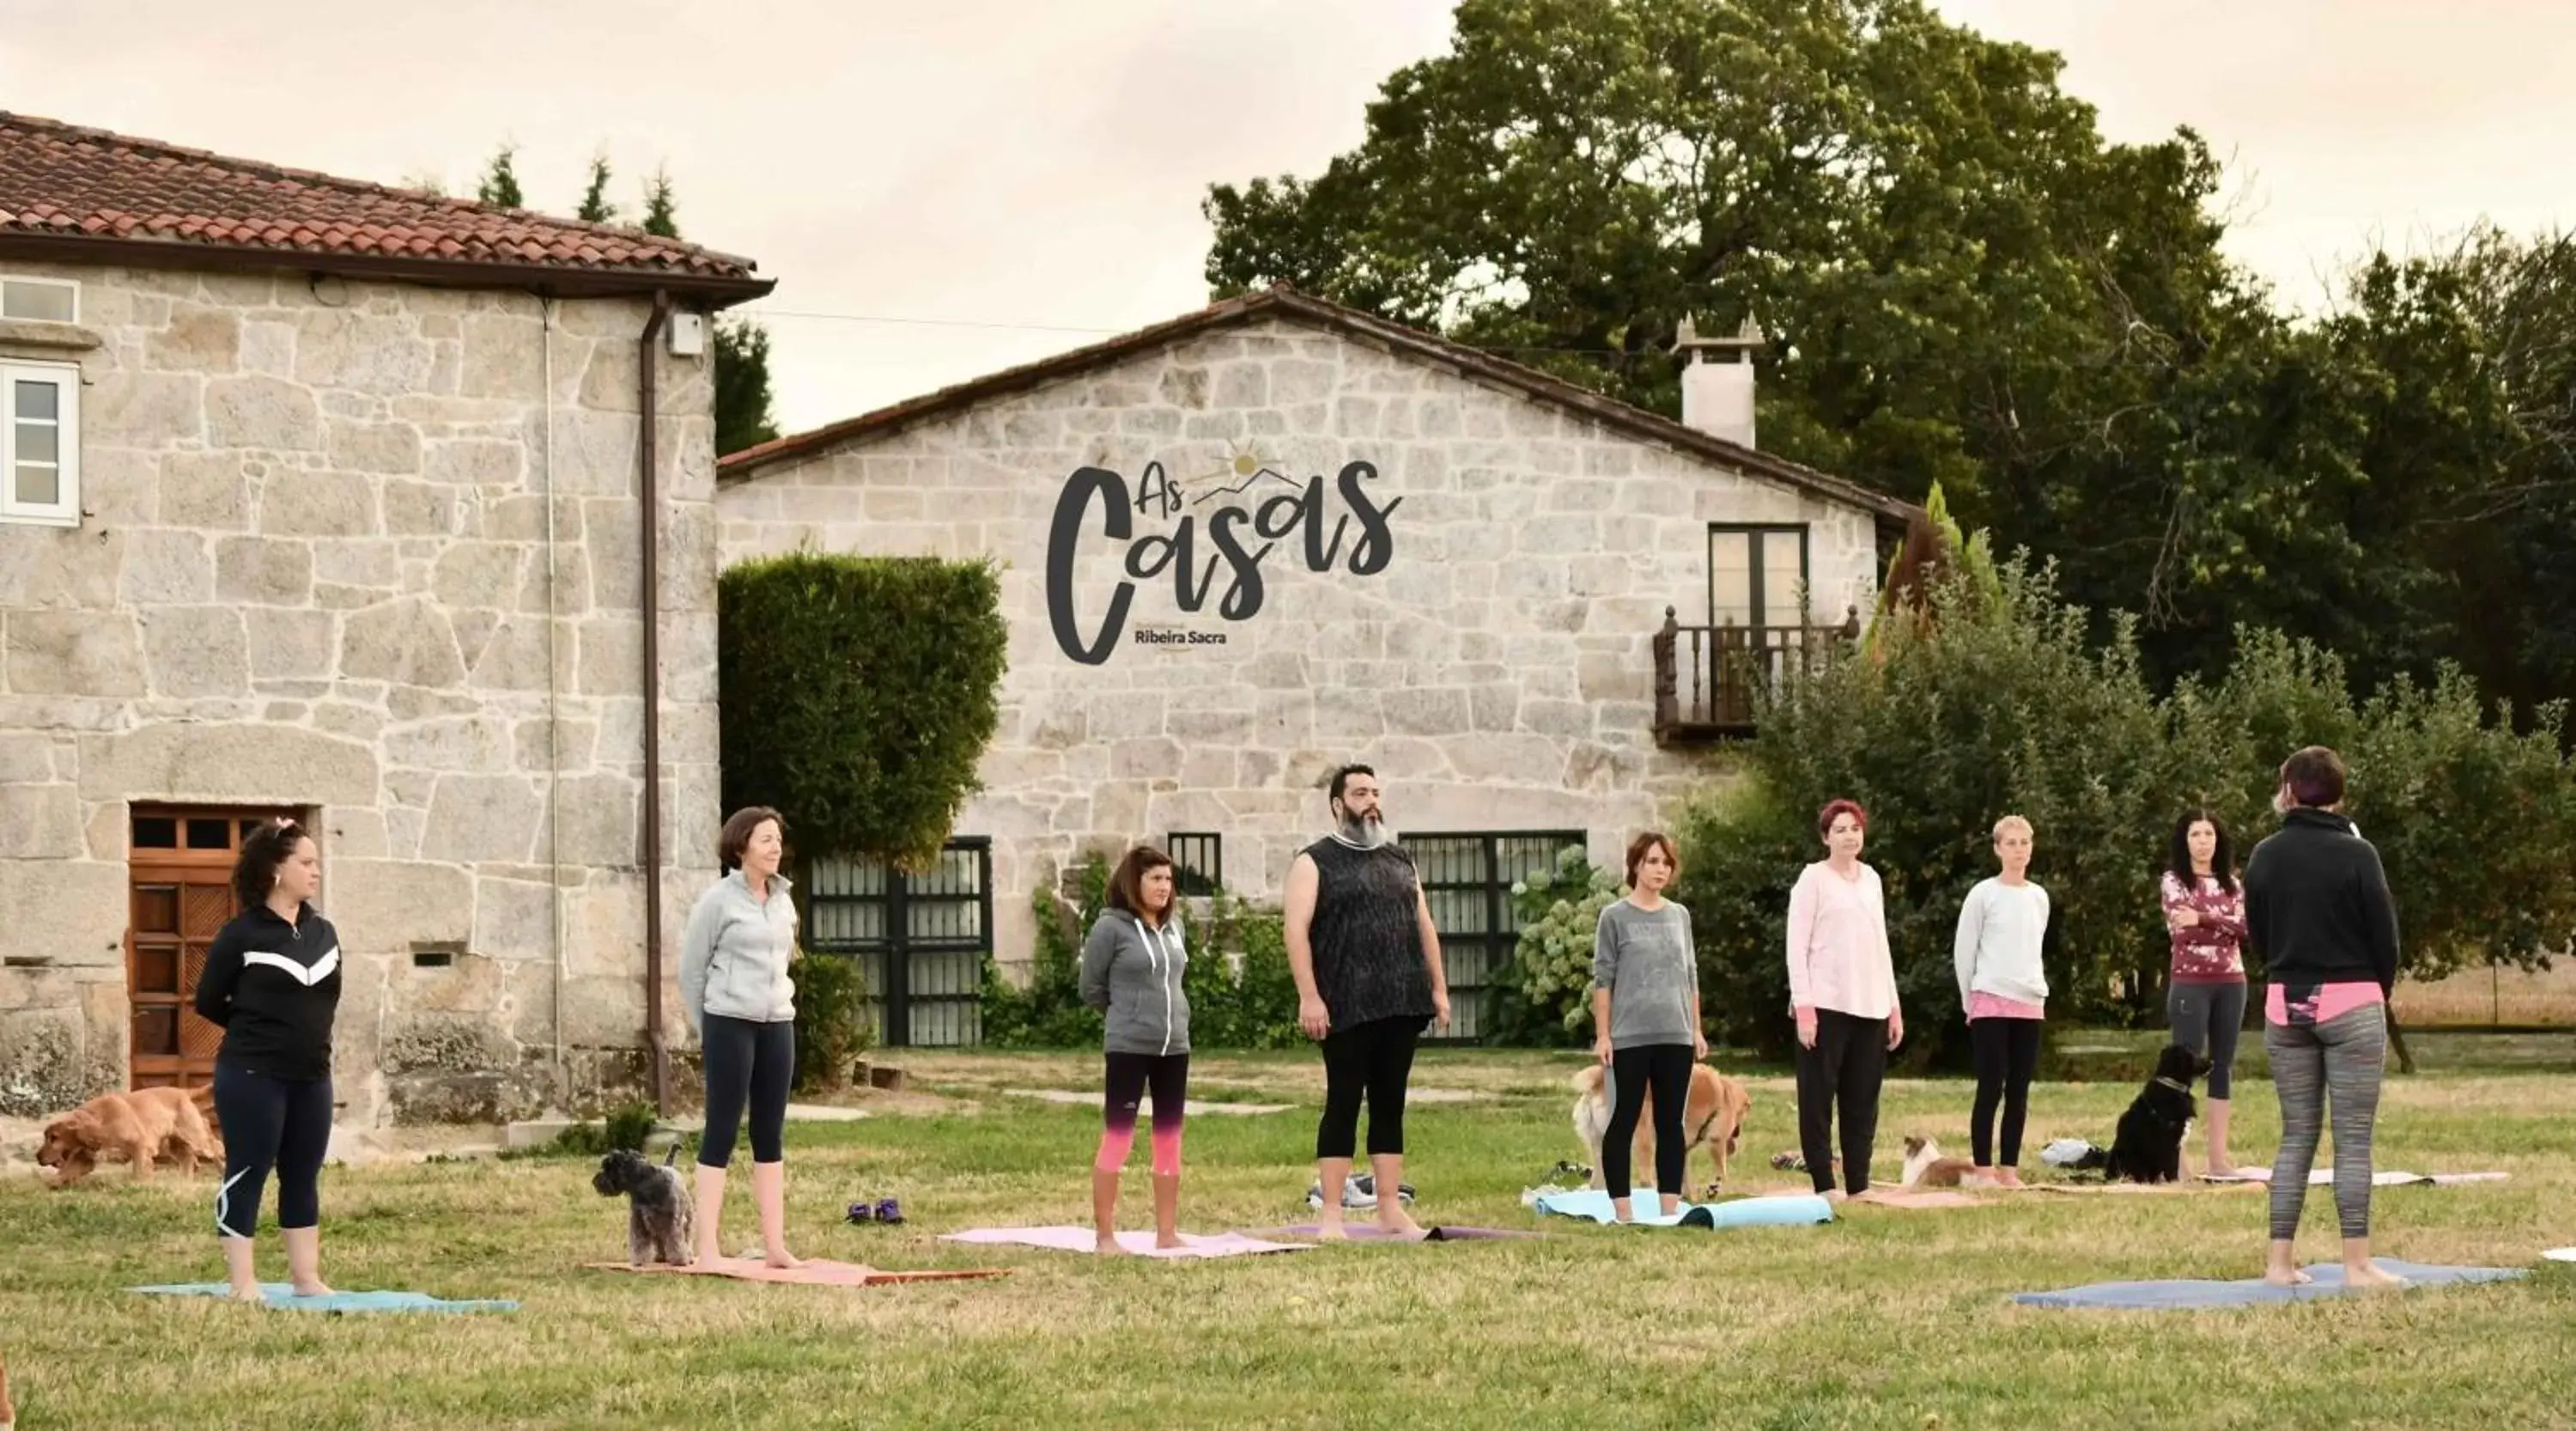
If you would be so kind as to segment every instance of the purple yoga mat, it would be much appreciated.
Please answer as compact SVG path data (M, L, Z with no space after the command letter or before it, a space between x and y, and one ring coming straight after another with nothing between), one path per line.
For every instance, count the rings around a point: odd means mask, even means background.
M1305 1244L1269 1242L1232 1232L1210 1235L1181 1234L1185 1245L1177 1249L1156 1249L1152 1233L1138 1231L1118 1233L1119 1245L1127 1251L1158 1259L1200 1259L1269 1253L1314 1250ZM1097 1254L1096 1235L1092 1229L1070 1226L977 1229L942 1235L942 1241L984 1245L1018 1245L1085 1254Z
M1542 1235L1534 1232L1477 1227L1444 1225L1426 1228L1422 1241L1490 1240L1535 1238ZM1346 1224L1345 1233L1349 1241L1406 1241L1373 1224ZM1258 1238L1289 1237L1315 1238L1321 1234L1317 1224L1301 1224L1257 1231L1246 1235Z

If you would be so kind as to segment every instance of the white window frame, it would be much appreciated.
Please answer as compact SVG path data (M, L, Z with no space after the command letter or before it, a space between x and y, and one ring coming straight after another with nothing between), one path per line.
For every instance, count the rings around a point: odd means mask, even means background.
M0 275L0 318L14 318L14 321L78 323L81 305L81 286L77 281L17 275ZM72 300L72 314L68 320L15 318L7 313L5 299L7 287L20 285L69 290Z
M81 385L80 369L76 365L17 361L0 362L0 522L76 528L81 522L79 397ZM17 383L43 381L56 389L58 500L51 504L22 503L17 499L18 419L16 405Z

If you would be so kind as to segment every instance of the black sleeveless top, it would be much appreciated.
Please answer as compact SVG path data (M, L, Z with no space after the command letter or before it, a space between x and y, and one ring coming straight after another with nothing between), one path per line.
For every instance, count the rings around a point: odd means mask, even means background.
M1433 1015L1432 992L1417 919L1418 878L1413 859L1393 843L1362 851L1329 836L1306 848L1318 871L1318 890L1309 933L1316 983L1336 1031L1394 1017L1427 1020Z

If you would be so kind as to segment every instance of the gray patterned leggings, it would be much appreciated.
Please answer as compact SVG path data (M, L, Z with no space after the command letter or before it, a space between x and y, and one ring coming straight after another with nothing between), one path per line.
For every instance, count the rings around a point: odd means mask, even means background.
M2372 1136L2385 1059L2386 1035L2383 1004L2371 1003L2315 1025L2266 1023L2265 1044L2281 1109L2282 1134L2270 1184L2270 1235L2273 1241L2294 1240L2329 1100L2334 1148L2333 1191L2344 1239L2367 1237L2372 1189Z

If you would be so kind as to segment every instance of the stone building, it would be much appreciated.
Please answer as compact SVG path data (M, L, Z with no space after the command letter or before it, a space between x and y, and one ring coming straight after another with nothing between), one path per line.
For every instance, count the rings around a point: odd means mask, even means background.
M0 1114L42 1113L108 1087L203 1080L218 1032L184 1009L206 942L230 911L224 876L245 825L278 811L312 822L324 849L324 905L345 939L346 979L334 1064L345 1120L509 1115L651 1076L649 928L675 948L679 918L713 868L717 743L713 681L714 465L707 313L769 290L746 261L674 241L231 159L3 113L0 120L0 810Z
M868 957L894 1042L972 1039L974 962L988 946L1006 967L1030 957L1030 895L1085 853L1150 838L1173 851L1187 887L1274 898L1293 853L1328 823L1317 781L1338 761L1369 760L1385 781L1391 820L1424 867L1457 985L1473 989L1511 948L1509 885L1571 842L1606 863L1710 772L1715 742L1751 720L1750 678L1852 633L1873 605L1883 556L1914 509L1871 490L1754 449L1752 338L1705 340L1685 328L1684 420L1677 423L1408 328L1282 290L1238 298L1144 331L727 457L716 494L724 562L797 549L997 559L1010 638L1000 724L946 865L924 879L859 865L812 870L810 936Z

